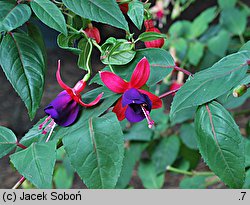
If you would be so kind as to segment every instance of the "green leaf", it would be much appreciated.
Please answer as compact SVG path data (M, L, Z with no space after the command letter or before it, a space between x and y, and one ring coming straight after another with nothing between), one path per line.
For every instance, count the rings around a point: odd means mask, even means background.
M206 187L206 182L207 176L195 176L193 177L186 177L183 179L181 181L179 185L180 188L183 189L205 189Z
M210 23L214 20L216 16L216 12L217 8L216 7L212 7L210 8L209 8L204 11L197 17L195 19L192 23L190 30L189 38L194 38L198 37L202 34L208 29L209 23Z
M117 189L122 189L126 188L129 183L132 176L135 165L138 160L139 160L143 150L145 149L148 144L147 143L135 142L130 142L130 144L129 146L125 151L123 162L122 170L116 186Z
M28 21L31 15L31 11L28 5L24 4L17 4L17 5L6 2L0 2L0 32L5 31L11 31L21 26L27 21Z
M176 53L179 59L184 60L185 56L186 57L188 50L188 44L186 40L186 39L183 38L179 38L171 42L171 45L176 49Z
M196 129L198 146L201 154L204 160L212 171L226 184L232 188L242 188L244 181L245 177L244 150L244 146L243 139L240 133L239 129L231 115L225 110L223 106L218 103L214 101L206 105L200 106L197 111L195 121L195 127Z
M204 48L204 44L203 44L198 41L195 41L190 43L187 55L189 60L192 65L197 66L199 62L203 55Z
M242 105L250 96L250 90L248 89L245 94L239 97L235 97L233 96L233 92L234 88L233 87L230 91L221 96L217 99L225 108L229 109L233 109L238 107ZM238 87L236 86L246 84L250 83L250 77L248 74L245 78L238 83L237 84L235 87Z
M76 54L81 54L82 52L82 50L75 46L76 42L77 41L79 40L81 36L77 34L73 34L66 36L62 33L58 35L57 39L57 43L60 48L68 50Z
M150 41L163 38L166 38L166 34L159 33L155 32L145 32L141 34L140 34L138 38L140 40L144 42L146 41Z
M10 157L11 161L20 174L22 175L33 184L38 188L52 188L52 176L56 159L56 143L54 142L50 142L46 143L34 143L29 147L26 149L11 155Z
M188 148L193 149L198 149L197 147L196 134L195 130L194 125L193 123L185 123L181 125L180 132L180 137L182 141Z
M247 169L246 175L246 179L242 188L245 189L250 189L250 168L248 171Z
M43 54L44 60L45 63L47 60L47 53L45 44L44 39L42 33L40 29L37 25L34 24L29 22L29 24L27 24L28 35L35 41L40 48Z
M169 27L169 32L170 38L177 39L179 37L188 38L190 35L192 24L191 22L186 20L181 20L183 21L177 21L171 25L170 29Z
M102 63L108 65L106 64L115 65L124 65L132 61L132 60L136 54L136 52L134 49L134 45L130 42L124 39L116 39L112 37L106 40L106 42L100 47L102 48L101 59Z
M43 23L52 28L64 34L65 35L67 35L67 31L66 22L64 17L60 10L55 4L48 0L34 0L30 2L30 4L32 9L36 15Z
M144 187L148 189L159 189L163 186L165 177L165 175L164 173L159 175L158 176L154 165L153 162L149 161L141 161L138 168L138 175L142 181Z
M247 25L247 16L237 8L227 8L229 9L224 9L221 13L220 22L224 28L228 30L230 32L237 35L241 35L245 30Z
M235 7L235 6L237 2L237 0L225 0L227 1L223 0L218 0L218 3L221 9L231 8Z
M124 134L125 141L126 140L144 141L150 141L152 138L153 132L152 130L148 128L148 125L146 120L143 120L143 121L136 123L130 128L128 132Z
M240 51L241 51L245 50L250 51L250 40L244 44L240 49Z
M5 127L1 126L0 127L0 158L1 158L6 155L13 150L16 146L17 139L16 138L15 134L9 129Z
M129 8L128 13L127 13L129 17L139 30L141 30L142 25L144 17L144 6L142 2L138 1L133 1L129 3Z
M123 136L120 126L119 122L116 117L115 113L109 113L99 118L91 118L83 123L79 124L79 123L74 124L74 126L68 128L65 132L66 137L63 138L63 144L66 151L73 166L88 188L114 188L116 184L121 171L124 151Z
M66 169L63 165L58 165L60 166L56 167L55 172L53 178L53 180L57 189L70 189L72 186L74 177L74 173L70 174L68 173Z
M250 167L250 140L248 139L244 139L245 145L245 167Z
M70 0L63 0L64 5L77 14L84 18L87 18L93 21L109 24L109 25L129 31L128 24L125 18L120 10L118 5L115 0L111 0L107 1L99 0L91 1L93 0L80 0L76 1Z
M28 36L24 34L19 33L15 33L6 35L2 41L0 47L0 63L4 72L8 79L27 107L30 118L33 119L38 108L42 97L44 86L44 75L45 71L44 58L41 50L37 44Z
M78 62L78 67L87 71L87 63L89 67L91 66L91 62L89 61L88 63L88 56L91 55L92 50L91 43L85 38L83 38L83 40L82 38L78 44L78 47L81 51L80 55L79 53Z
M166 171L166 167L172 165L176 159L178 155L180 146L180 141L178 137L176 136L169 136L171 137L164 138L158 143L154 150L152 154L152 160L154 164L156 169L156 173L158 174Z
M221 30L217 35L213 37L207 42L208 48L212 53L220 57L221 57L225 56L227 48L228 48L229 44L231 38L229 33L227 31L223 30Z
M147 83L148 86L152 86L156 84L160 81L166 76L170 73L172 72L172 68L164 68L164 66L174 66L174 61L171 55L166 51L162 49L159 49L152 48L148 49L145 49L137 50L136 54L132 61L128 64L121 66L112 66L113 69L115 73L124 79L128 81L129 81L132 74L138 62L144 57L146 57L149 62L151 66L151 71L149 79ZM91 83L95 82L93 83L103 84L99 76L99 74L98 74L92 79ZM109 70L108 66L103 70Z
M173 101L171 108L170 115L172 121L178 113L185 109L200 105L210 101L222 95L233 88L238 82L244 78L247 70L248 66L246 62L250 57L250 53L246 51L242 51L225 57L211 67L205 70L198 72L186 82L176 94Z
M185 144L181 144L180 151L180 155L182 159L183 157L183 159L188 161L189 163L189 167L191 170L196 168L198 165L200 161L201 157L198 150L191 149L186 146Z

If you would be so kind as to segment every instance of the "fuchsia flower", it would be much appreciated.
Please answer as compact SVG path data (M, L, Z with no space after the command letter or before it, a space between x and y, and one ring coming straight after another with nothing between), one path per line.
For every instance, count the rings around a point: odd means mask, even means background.
M86 82L82 80L78 81L78 83L72 88L71 88L64 83L61 78L60 73L60 61L58 61L58 69L56 74L57 80L59 84L64 90L65 91L60 92L54 100L44 109L45 113L50 116L39 126L39 129L42 129L45 124L52 118L52 120L48 125L43 131L43 134L46 134L51 128L57 124L64 127L68 126L74 123L77 118L80 108L79 110L79 105L86 107L90 107L96 105L100 100L103 94L103 93L99 94L97 98L92 102L88 104L87 104L83 102L80 94L84 89L86 86Z
M129 82L127 82L115 74L111 72L105 71L100 72L101 79L108 88L112 91L116 93L123 94L118 100L113 109L113 111L117 116L120 121L125 118L131 122L138 122L146 118L150 129L153 126L154 122L150 117L150 113L151 109L156 109L162 107L162 102L160 98L153 94L147 91L142 89L142 88L146 83L150 75L150 66L147 59L145 57L137 64Z
M158 39L150 41L144 42L146 47L149 48L161 48L164 44L164 40L165 39L162 38ZM146 32L152 32L161 33L159 29L155 27L154 26L153 20L149 19L151 20L146 20L145 19L144 24L146 28Z

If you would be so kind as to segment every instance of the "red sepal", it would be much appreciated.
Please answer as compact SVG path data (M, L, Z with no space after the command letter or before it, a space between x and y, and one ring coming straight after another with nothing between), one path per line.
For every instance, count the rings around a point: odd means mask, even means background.
M99 71L100 77L104 84L112 91L116 93L123 93L128 89L129 83L126 82L121 78L117 75L111 72L107 71Z
M62 81L60 74L60 60L58 60L58 68L56 74L57 81L58 83L61 87L62 88L68 92L73 92L71 90L73 89L71 88Z
M81 98L79 98L78 103L83 106L86 107L90 107L95 105L99 102L103 95L103 91L102 93L98 95L96 99L90 103L87 104L83 102Z
M127 106L123 107L122 106L122 98L123 97L119 98L112 111L116 114L119 121L121 121L125 119L125 112L127 108Z
M131 78L130 83L129 81L129 86L132 88L140 88L144 85L145 85L148 80L148 79L150 75L150 65L146 57L145 57L141 59L136 66L136 67L133 72Z

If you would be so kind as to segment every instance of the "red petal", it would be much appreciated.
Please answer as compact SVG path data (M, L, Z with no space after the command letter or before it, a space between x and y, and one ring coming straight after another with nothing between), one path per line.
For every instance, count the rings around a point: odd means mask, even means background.
M112 111L116 114L119 121L123 121L121 120L125 119L125 113L127 106L123 107L122 106L122 96L117 102Z
M61 87L62 88L67 91L71 91L72 89L62 81L60 74L60 60L58 60L58 68L56 74L57 81L58 83Z
M96 99L90 103L87 104L83 102L81 98L79 98L78 103L83 106L86 107L90 107L95 105L99 102L103 95L103 91L102 93L98 95Z
M156 109L162 107L162 100L157 96L147 91L143 90L138 90L142 93L145 94L149 97L152 102L152 109Z
M121 78L115 74L111 72L107 71L102 71L98 73L100 73L100 77L104 84L112 91L116 93L123 93L128 89L128 85L130 85Z
M145 56L144 58L141 59L136 66L135 70L134 70L132 75L131 78L130 83L130 87L135 88L140 88L144 85L145 85L150 75L150 66L148 61Z

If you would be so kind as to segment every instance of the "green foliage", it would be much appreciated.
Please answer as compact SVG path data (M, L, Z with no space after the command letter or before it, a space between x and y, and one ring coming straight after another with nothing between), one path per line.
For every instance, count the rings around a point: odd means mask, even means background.
M129 7L128 14L129 17L139 30L141 29L143 21L144 13L144 6L142 2L138 1L133 1L129 3Z
M247 70L248 66L246 62L249 57L249 53L245 51L241 51L243 52L236 53L223 58L217 63L212 66L212 67L197 73L187 81L177 93L173 101L171 108L170 117L173 119L177 113L188 108L203 104L217 98L234 87L238 82L244 78Z
M36 15L43 23L52 28L64 34L65 35L67 35L67 31L66 24L64 17L60 10L55 4L50 1L38 0L32 0L30 4L32 9Z
M18 33L14 33L5 36L2 41L0 47L0 63L5 74L8 79L27 107L30 118L33 119L38 108L40 104L41 99L44 87L44 79L45 71L44 58L41 50L39 46L30 37L25 34ZM12 48L11 50L8 48Z
M221 14L220 23L221 21L222 26L230 32L234 34L239 35L243 33L245 31L247 23L247 16L238 9L236 8L229 8L224 10L223 10Z
M29 6L28 6L24 4L20 4L16 5L11 3L5 2L0 2L0 32L5 31L11 31L21 26L30 18L31 14L31 10L30 10Z
M118 189L126 188L132 176L133 172L135 166L137 161L139 161L140 158L143 150L144 150L147 145L147 143L135 142L131 142L133 143L130 143L129 147L125 149L124 157L123 160L121 173L118 179L116 186Z
M0 126L0 158L1 158L6 155L13 150L16 146L16 144L17 140L15 135L10 129Z
M193 122L192 124L184 123L186 124L182 124L180 130L180 137L182 141L188 148L193 149L197 149L196 133L195 130Z
M156 172L157 174L162 173L166 170L166 167L172 165L176 159L177 158L180 146L180 141L178 137L176 136L169 136L171 137L164 138L158 143L152 154L152 160L155 166Z
M80 16L84 18L87 18L94 21L99 22L105 23L128 31L128 24L121 12L115 0L106 1L100 0L95 0L94 2L90 0L80 0L76 1L68 0L63 0L64 5L74 12Z
M196 114L195 120L195 124L197 135L197 141L199 149L203 158L213 172L221 178L223 182L230 186L232 188L242 188L244 182L245 176L245 165L244 146L243 139L241 135L238 127L229 113L217 102L214 101L210 103L199 107Z
M142 182L144 187L150 189L158 189L162 187L164 183L165 174L163 173L159 175L158 176L154 165L153 162L149 161L141 161L138 168L138 174Z
M123 143L122 132L118 121L115 115L110 113L103 116L99 118L91 118L83 124L81 119L75 124L64 131L63 145L68 155L72 165L76 171L83 180L86 185L90 188L114 188L116 184L121 171L124 152L124 147Z
M39 188L52 188L52 176L56 159L56 143L54 142L49 142L47 143L34 143L28 147L28 148L17 153L12 154L10 157L11 161L16 169L26 178L33 184Z
M116 39L112 37L111 37L106 40L106 42L102 45L101 50L102 48L101 59L103 64L114 65L124 65L128 63L133 59L136 54L133 47L135 46L130 42L126 40L122 39Z

